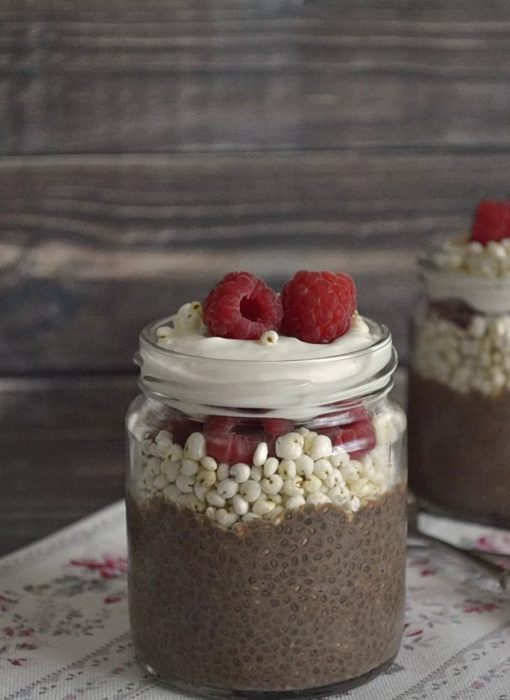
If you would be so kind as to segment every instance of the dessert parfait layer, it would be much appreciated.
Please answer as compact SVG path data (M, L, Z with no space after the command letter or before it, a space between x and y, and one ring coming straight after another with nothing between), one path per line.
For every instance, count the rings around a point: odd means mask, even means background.
M209 313L211 302L186 304L168 321L152 325L142 335L139 359L144 396L135 401L128 417L131 455L127 502L130 551L130 612L136 652L142 663L163 682L210 695L226 693L302 694L359 682L390 662L398 650L403 625L406 501L402 441L405 414L387 398L396 359L387 330L355 314L354 300L340 304L334 319L343 327L331 330L328 316L321 326L310 308L305 318L315 318L315 326L307 326L297 311L292 317L292 297L273 328L259 327L250 338L251 326L228 334ZM327 340L312 336L318 327Z
M413 323L413 345L409 392L409 432L410 484L422 503L452 515L505 526L510 525L510 443L506 437L510 408L510 207L508 203L482 202L477 212L471 236L459 238L431 248L420 260L421 273L425 283L426 299Z

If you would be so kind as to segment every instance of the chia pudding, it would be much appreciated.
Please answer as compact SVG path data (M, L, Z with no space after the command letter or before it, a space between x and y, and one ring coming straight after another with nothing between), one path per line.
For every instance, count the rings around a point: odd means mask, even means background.
M419 261L427 293L425 303L414 323L414 336L409 387L409 429L410 485L423 507L457 517L506 527L510 525L510 442L507 429L510 416L510 203L482 202L477 211L471 236L454 239L434 247Z
M134 402L127 417L131 456L127 495L130 618L137 659L161 682L207 696L229 694L280 697L334 692L366 680L390 664L398 650L403 627L405 584L406 522L405 465L402 450L405 416L387 397L396 358L388 331L355 313L355 289L349 277L327 273L303 273L298 289L288 282L280 297L248 273L234 273L223 280L203 304L187 304L168 322L160 322L143 331L139 358L143 395ZM240 319L210 318L211 303L221 307L225 279L231 296L233 287L240 291ZM257 338L250 337L256 300L261 293ZM308 286L313 289L318 308L296 297ZM334 294L332 320L320 308ZM319 331L310 327L309 318L316 318ZM304 320L299 307L308 307Z
M396 656L403 626L404 577L394 574L403 570L405 563L406 500L403 487L397 486L350 517L339 506L327 505L289 510L278 525L259 520L237 524L231 531L218 528L208 518L159 499L144 507L129 499L131 575L131 615L134 639L140 658L163 677L206 686L244 690L279 691L329 686L370 672Z
M410 474L410 485L423 502L461 518L505 526L510 523L510 479L508 475L510 464L510 443L504 430L510 423L510 393L496 397L477 396L474 402L472 394L464 394L436 381L423 378L414 370L410 375L409 432Z

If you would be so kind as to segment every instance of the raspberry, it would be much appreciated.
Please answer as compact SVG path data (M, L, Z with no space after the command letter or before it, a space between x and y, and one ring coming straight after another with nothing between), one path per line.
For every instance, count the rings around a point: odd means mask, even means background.
M203 306L204 321L210 333L216 336L235 339L259 339L264 332L271 330L278 330L281 322L282 314L282 306L279 296L262 280L247 272L235 272L226 275L222 280L208 295Z
M359 459L365 454L374 448L376 444L375 432L370 420L360 420L340 428L327 428L320 432L326 434L331 438L333 446L340 446L350 454L351 459Z
M501 201L481 200L476 211L472 228L471 237L471 241L476 241L484 245L491 241L498 241L510 237L510 201Z
M286 433L293 431L294 427L294 423L290 420L279 418L264 419L264 429L267 434L272 437L277 437Z
M199 429L197 423L185 418L174 418L164 425L163 428L170 431L172 433L174 442L182 446L184 445L187 439L191 434Z
M208 419L204 427L204 435L206 442L206 453L219 461L227 461L230 454L231 446L233 439L232 435L236 422L234 418L220 416L216 416Z
M234 417L226 416L211 416L207 421L205 426L204 433L207 431L211 431L214 433L229 433L233 431L238 422Z
M230 464L241 462L251 464L256 447L261 440L261 435L248 432L241 432L242 428L238 424L235 418L229 417L216 416L209 419L204 428L204 434L206 441L206 453L220 462L226 462ZM239 432L235 432L237 427Z
M283 315L282 330L285 335L296 337L303 341L311 343L329 343L347 332L351 324L351 319L356 307L356 288L352 279L349 275L327 272L299 271L284 287L282 293Z

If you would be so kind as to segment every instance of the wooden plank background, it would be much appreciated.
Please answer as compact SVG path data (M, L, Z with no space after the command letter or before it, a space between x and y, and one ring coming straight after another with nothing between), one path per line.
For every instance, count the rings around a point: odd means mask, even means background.
M508 143L510 96L508 88L510 50L508 5L505 1L471 0L448 2L393 0L387 2L264 0L195 2L188 0L170 2L132 0L103 2L4 0L0 13L2 25L1 67L5 77L2 87L4 117L9 129L1 153L161 152L199 150L255 150L358 147L473 146L497 147Z
M505 155L416 154L411 158L400 153L333 153L329 152L249 155L204 154L161 156L65 156L4 159L0 180L3 203L0 224L4 234L0 249L5 262L0 284L2 298L0 360L9 373L60 371L130 371L139 328L153 318L167 314L186 300L203 297L210 286L228 269L251 269L278 286L299 267L350 270L359 284L361 310L386 322L393 331L402 356L405 361L408 316L415 291L414 257L418 246L434 231L461 231L468 223L472 202L482 193L503 192L510 175L510 159Z
M0 0L0 442L11 458L10 480L0 492L0 526L6 534L2 552L93 509L121 493L122 414L135 389L132 359L140 326L189 299L202 297L213 282L229 269L248 268L278 286L298 268L333 268L352 272L359 284L361 311L385 321L392 329L404 366L407 360L407 323L417 290L413 262L417 251L433 234L466 231L476 199L510 195L510 7L506 0L385 0L210 0L206 3L195 0ZM47 474L64 472L70 464L61 513L48 493L53 480ZM98 489L95 469L104 464L105 488Z

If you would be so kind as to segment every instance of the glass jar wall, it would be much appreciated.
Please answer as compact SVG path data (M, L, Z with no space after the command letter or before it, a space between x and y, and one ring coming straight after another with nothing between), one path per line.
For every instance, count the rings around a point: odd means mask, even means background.
M498 275L499 244L482 245L459 240L433 247L422 256L419 263L424 290L423 298L413 322L411 368L409 382L409 451L410 485L424 508L456 517L504 526L510 525L510 442L508 438L510 419L510 278Z
M374 339L370 347L336 356L300 361L256 363L219 360L175 353L157 346L153 326L142 333L140 361L142 394L131 406L127 420L131 448L127 492L130 557L129 590L131 623L137 657L154 676L170 685L206 695L249 694L272 697L334 691L366 680L392 662L402 635L405 586L406 476L403 443L405 416L387 397L396 363L388 330L369 322Z

